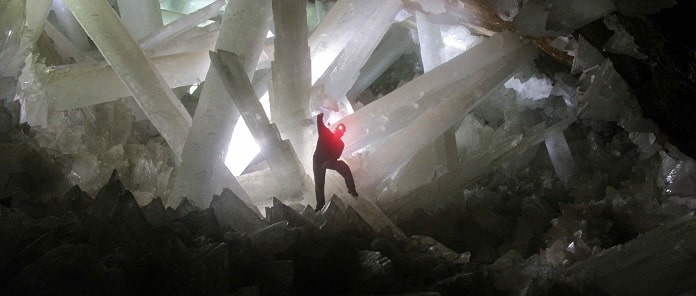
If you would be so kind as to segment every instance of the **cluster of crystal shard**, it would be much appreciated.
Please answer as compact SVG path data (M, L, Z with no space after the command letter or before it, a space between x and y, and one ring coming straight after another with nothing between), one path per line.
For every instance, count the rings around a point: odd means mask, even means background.
M675 1L539 1L499 0L484 6L476 1L416 0L234 0L198 1L176 0L7 0L0 7L0 294L41 294L52 290L118 294L299 295L419 293L425 295L493 294L498 293L546 295L566 291L590 295L674 295L696 291L693 263L696 201L696 162L673 146L654 122L644 116L635 94L609 56L636 62L652 59L623 25L623 18L653 14L676 5ZM329 171L326 177L326 195L331 197L322 210L315 207L312 155L317 138L316 114L324 113L330 127L345 123L343 160L351 167L360 197L350 197L339 174ZM598 24L611 36L599 49L587 28ZM233 139L246 132L260 149L255 157L242 153L248 144ZM241 174L225 165L230 158L243 164ZM81 282L63 275L74 271L88 277Z

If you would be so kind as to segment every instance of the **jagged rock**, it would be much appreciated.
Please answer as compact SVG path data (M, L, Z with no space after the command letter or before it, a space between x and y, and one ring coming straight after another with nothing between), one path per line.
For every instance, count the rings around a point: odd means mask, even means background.
M197 207L186 198L184 198L180 204L176 207L175 212L176 217L183 217L192 212L200 209Z
M14 125L14 123L12 115L9 110L7 110L4 106L4 100L0 100L0 134L6 132L11 129Z
M696 93L694 78L696 58L691 53L696 46L693 40L683 39L676 31L690 23L696 8L690 1L677 1L676 5L661 10L657 13L640 17L627 17L617 14L620 25L635 38L635 43L647 57L646 59L637 59L631 56L604 51L601 53L611 60L615 69L633 89L645 117L653 120L662 129L663 135L682 152L692 157L696 156L696 132L689 126L694 126L694 117L687 111L694 108ZM613 34L600 19L579 29L578 33L584 37L596 48L601 48ZM632 8L640 7L631 3Z
M88 210L89 217L87 223L96 223L89 228L90 234L99 246L107 248L124 243L136 243L147 238L150 234L151 228L132 194L124 186L121 182L117 172L113 171L109 182L103 187L99 191L92 205Z
M215 284L217 279L215 274L211 277L209 269L192 250L185 245L181 240L174 236L166 236L157 242L153 249L147 249L147 253L135 252L128 254L117 254L118 249L108 257L114 260L111 265L122 267L129 280L129 293L137 295L153 295L157 294L174 295L226 295Z
M263 261L253 266L251 271L259 281L260 293L262 295L296 295L294 284L294 272L295 268L292 260L279 260L275 261Z
M256 286L264 281L257 281L252 273L250 273L251 268L259 262L272 260L272 256L268 253L262 252L250 238L247 234L231 230L224 233L224 240L229 246L229 261L231 267L229 281L231 290L242 287Z
M22 249L13 254L4 253L4 256L8 256L8 261L0 271L0 275L7 276L5 282L7 279L8 275L16 274L22 270L26 266L35 262L48 251L63 244L58 239L55 232L47 232L28 244Z
M696 241L693 234L696 233L696 220L693 212L680 218L665 224L653 230L643 234L624 244L617 245L603 251L585 260L572 265L565 269L565 276L562 281L587 294L592 293L591 288L608 295L680 295L696 289L696 275L693 270L695 259Z
M150 203L145 206L141 208L144 215L147 220L151 225L156 226L161 226L169 222L171 218L167 213L164 206L162 199L158 198L154 198Z
M75 185L63 195L62 199L58 201L58 207L64 209L70 210L76 213L81 215L86 213L88 209L93 205L94 199L86 192L82 190L79 186Z
M349 232L355 233L357 235L363 237L369 241L373 240L379 235L373 229L359 214L352 206L348 206L344 213L349 226Z
M11 281L6 295L92 295L96 294L103 295L128 295L123 275L116 271L107 271L100 262L99 254L94 247L87 245L64 245L53 249L45 254L35 263L28 266Z
M263 220L229 189L225 188L221 194L222 195L214 195L212 200L210 206L214 211L220 225L227 225L232 227L238 231L248 233L266 226Z
M348 221L343 211L342 204L338 198L332 198L326 206L321 210L321 214L325 221L320 227L321 230L334 233L341 233L346 232L349 228Z
M288 221L280 221L258 230L250 234L249 237L259 249L270 254L276 254L284 252L294 244L296 243L299 235L299 231L290 227Z
M494 282L495 287L499 290L511 292L520 291L526 287L531 279L525 276L522 272L523 262L524 260L518 252L511 250L501 257L488 267L488 269Z
M285 205L282 201L274 197L273 200L273 205L267 212L267 219L272 223L276 223L282 221L288 221L289 226L296 227L315 227L313 223L309 220L301 215L294 209L289 206Z
M184 240L189 244L189 240L194 240L198 238L205 237L211 238L219 241L222 237L222 232L214 211L212 208L206 208L208 209L192 211L175 221L185 224L187 232L191 236Z
M388 237L381 236L375 240L371 244L372 249L382 252L393 261L395 268L401 272L423 278L425 280L430 280L449 277L462 271L469 261L470 254L468 252L461 254L454 252L430 237L424 236L412 236L404 240L395 240Z
M306 205L304 209L302 210L301 215L305 218L310 221L315 225L320 225L323 223L319 223L319 216L311 205Z
M360 269L359 276L356 280L356 291L369 291L375 293L386 293L393 292L398 285L398 284L391 260L383 255L379 252L369 251L359 251L357 259L360 265Z
M52 205L54 197L67 190L67 186L62 167L52 159L29 138L29 132L14 128L0 137L0 185L0 199L14 207L19 208L32 217L44 217Z
M446 268L451 265L461 265L469 262L470 254L466 253L459 254L446 247L431 237L414 235L402 242L404 243L403 250L421 266L426 267L431 261L433 265L432 268L433 272Z
M207 268L207 276L212 285L211 289L216 290L218 295L226 295L229 288L230 264L229 257L229 246L225 243L212 243L195 250L196 258L204 264Z

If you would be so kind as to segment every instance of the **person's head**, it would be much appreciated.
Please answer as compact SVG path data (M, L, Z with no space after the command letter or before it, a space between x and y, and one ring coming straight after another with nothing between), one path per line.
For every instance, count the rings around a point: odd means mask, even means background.
M341 123L340 125L339 123L334 132L334 134L340 138L344 135L346 129L344 124Z

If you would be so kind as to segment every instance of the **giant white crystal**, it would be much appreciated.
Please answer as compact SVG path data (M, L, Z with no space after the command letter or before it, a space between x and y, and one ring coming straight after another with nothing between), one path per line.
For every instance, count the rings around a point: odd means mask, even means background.
M157 70L140 49L137 43L129 34L107 1L66 0L67 5L104 56L120 79L126 86L150 120L170 146L177 156L181 154L186 136L191 125L191 117Z
M192 126L182 156L182 162L179 168L168 206L176 206L185 197L200 207L207 207L211 200L212 196L222 177L224 162L234 127L239 117L239 112L216 71L211 67L208 71L193 120ZM244 0L230 2L223 16L222 25L215 48L225 50L238 54L242 59L242 64L249 77L255 69L272 19L271 0Z

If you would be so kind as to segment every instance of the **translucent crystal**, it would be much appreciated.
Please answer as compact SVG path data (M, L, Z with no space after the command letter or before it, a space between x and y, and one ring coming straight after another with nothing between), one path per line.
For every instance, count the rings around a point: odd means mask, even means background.
M89 42L89 38L78 22L67 7L64 0L55 0L53 3L53 10L56 16L57 22L58 25L72 45L80 51L87 51L91 49ZM46 26L54 27L53 25L47 22Z
M182 156L182 162L179 168L173 191L173 196L168 202L167 206L175 206L186 196L202 207L208 205L222 177L222 170L217 166L224 166L224 161L235 124L239 118L239 113L216 71L211 67L208 71L200 97ZM245 0L232 2L227 6L223 16L222 25L215 48L234 52L243 57L243 67L247 75L251 75L255 69L272 19L271 0Z
M307 44L308 32L306 18L306 1L298 0L291 1L273 1L273 6L275 25L275 42L274 60L272 64L272 87L270 93L272 119L276 124L283 138L289 140L297 154L307 173L311 172L311 143L306 142L306 135L309 131L307 120L309 116L309 92L311 73L309 48Z
M106 1L65 0L68 6L114 70L152 122L168 143L177 156L181 154L186 136L191 125L191 117L151 62L143 53L137 44L128 33L116 14Z
M159 0L117 0L119 12L122 22L134 40L138 40L154 32L163 26L162 15L160 11Z
M40 74L40 80L43 84L44 89L51 102L51 109L60 111L83 107L116 100L123 97L127 97L131 95L129 88L125 86L111 66L104 62L86 64L61 66L52 68ZM203 81L210 63L207 51L197 51L188 53L152 58L152 63L157 71L161 74L167 85L171 88L190 85Z
M431 108L421 110L412 121L384 139L367 154L367 159L356 174L357 184L374 184L385 177L421 148L433 141L458 121L493 89L497 84L502 82L515 72L519 67L534 58L535 52L529 47L520 47L516 51L481 68L475 75L454 83L436 93L437 97L442 99L441 103L435 105ZM416 139L412 135L424 135ZM404 147L405 142L410 144ZM365 110L368 106L358 111Z
M154 48L172 38L174 38L186 31L195 27L202 22L220 14L221 7L225 4L225 0L217 0L202 8L195 12L181 17L176 20L169 23L165 26L154 31L143 37L138 41L143 50L148 50Z
M304 171L292 147L288 141L282 140L278 131L269 121L240 63L240 57L233 53L218 49L218 53L211 53L211 63L222 80L223 84L234 101L241 114L260 148L273 173L279 178L287 180L289 186L277 194L281 198L296 198L300 196L304 181L303 175Z
M344 123L348 128L343 139L346 145L344 154L351 154L381 139L406 125L429 107L441 101L442 97L437 92L461 79L471 76L485 66L500 60L504 56L519 49L523 45L513 33L504 32L489 39L427 73L398 88L380 99L358 110L354 113L342 119L337 123Z
M548 135L545 141L546 147L557 175L564 185L569 186L576 172L576 164L565 137L561 131L551 131Z

